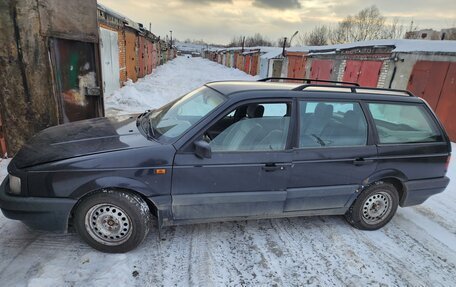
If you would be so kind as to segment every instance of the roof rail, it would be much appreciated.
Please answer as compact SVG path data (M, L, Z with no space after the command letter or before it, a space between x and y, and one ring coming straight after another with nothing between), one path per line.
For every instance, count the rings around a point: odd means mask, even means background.
M299 78L279 77L269 77L267 78L259 79L258 82L266 82L272 80L287 80L302 81L309 84L312 82L330 83L347 85L358 86L359 86L359 84L351 82L340 81L324 80L315 79L303 78Z
M305 84L291 89L295 91L300 91L304 90L308 88L319 88L324 91L333 90L331 91L337 90L346 91L344 92L361 93L377 94L386 95L392 95L407 96L416 97L412 93L406 90L393 89L366 87L352 86L354 87L327 85L309 84Z

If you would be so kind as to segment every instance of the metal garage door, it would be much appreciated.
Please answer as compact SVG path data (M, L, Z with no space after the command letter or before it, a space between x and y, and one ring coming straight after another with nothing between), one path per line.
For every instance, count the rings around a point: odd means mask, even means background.
M412 73L409 79L408 85L408 89L417 96L421 97L427 101L431 107L435 110L437 106L438 100L440 96L445 79L450 63L446 62L418 61L414 66Z
M330 80L333 69L333 61L331 60L314 60L312 61L311 70L311 79L328 80Z
M103 93L106 97L111 94L116 90L120 88L120 78L119 57L118 36L117 32L102 28L100 28L100 50L101 64L103 87Z
M302 53L292 54L294 53L289 52L288 54L287 52L288 62L288 77L293 78L304 78L305 76L305 67L306 59Z
M379 77L381 70L382 65L382 61L367 61L347 60L344 72L343 81L354 82L359 84L362 86L373 87L377 87Z
M137 43L136 45L137 39L135 33L134 33L127 31L125 32L126 48L126 62L127 74L127 78L132 80L134 82L138 81L137 80L137 56L136 49Z
M456 63L450 63L448 69L440 96L439 100L438 100L436 112L439 118L442 122L452 141L456 141L456 77Z

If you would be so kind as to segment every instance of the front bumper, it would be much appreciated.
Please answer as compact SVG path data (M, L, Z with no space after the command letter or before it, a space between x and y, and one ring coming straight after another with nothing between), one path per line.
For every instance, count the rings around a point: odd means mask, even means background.
M7 193L9 186L7 176L0 187L0 208L5 216L10 219L19 220L34 229L53 231L66 232L68 227L68 220L72 209L78 200L63 198L53 198L31 197L12 196Z
M404 194L400 203L400 206L403 207L417 205L422 203L431 196L438 193L443 192L448 185L450 180L447 176L439 178L421 180L417 180L405 182L405 189Z

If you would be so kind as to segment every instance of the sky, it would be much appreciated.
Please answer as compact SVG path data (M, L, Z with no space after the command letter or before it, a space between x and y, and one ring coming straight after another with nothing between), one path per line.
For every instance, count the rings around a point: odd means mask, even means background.
M147 28L151 22L152 33L162 37L169 35L171 29L174 37L180 40L190 39L203 40L209 43L226 44L235 36L250 36L258 32L265 36L270 40L275 41L282 37L289 37L297 30L302 35L318 25L326 24L334 25L348 15L352 15L365 8L375 5L380 9L381 13L389 19L397 18L407 28L412 20L419 29L430 28L438 29L452 27L456 27L456 0L384 0L380 1L370 0L266 0L166 0L162 1L154 0L98 0L98 2L111 8L137 22L142 23Z

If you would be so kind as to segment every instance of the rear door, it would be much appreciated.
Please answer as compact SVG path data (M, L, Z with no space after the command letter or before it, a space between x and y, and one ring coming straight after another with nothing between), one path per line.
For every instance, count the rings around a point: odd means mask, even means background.
M293 167L287 191L287 200L284 208L285 212L334 209L334 213L340 213L350 206L362 181L375 171L376 163L377 149L372 140L372 135L370 135L364 109L359 102L352 101L325 100L300 100L298 105L299 109L299 124L298 145L293 154Z

